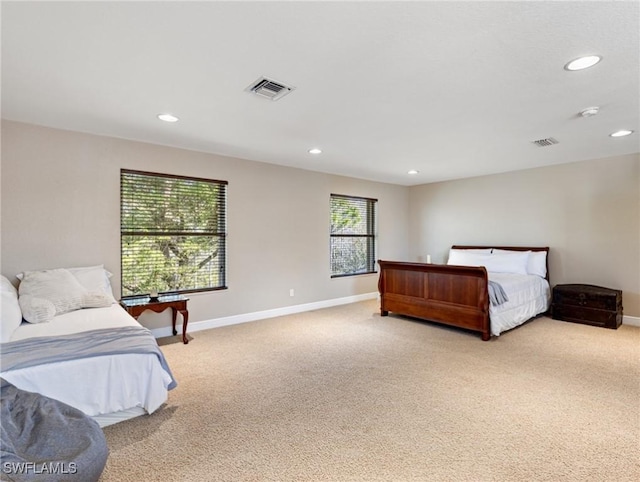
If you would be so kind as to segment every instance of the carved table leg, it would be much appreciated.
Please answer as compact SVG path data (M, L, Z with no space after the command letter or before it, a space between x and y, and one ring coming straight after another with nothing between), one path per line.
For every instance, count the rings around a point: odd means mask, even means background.
M183 320L182 335L182 340L184 344L188 344L188 339L186 335L187 326L188 322L188 310L179 310L172 306L172 325L173 335L177 335L176 325L176 321L178 310L182 316Z
M174 307L172 307L172 332L174 336L177 334L176 325L177 309Z
M188 321L188 312L185 308L185 310L180 310L180 312L183 318L182 336L183 342L184 344L188 344L188 339L186 334Z

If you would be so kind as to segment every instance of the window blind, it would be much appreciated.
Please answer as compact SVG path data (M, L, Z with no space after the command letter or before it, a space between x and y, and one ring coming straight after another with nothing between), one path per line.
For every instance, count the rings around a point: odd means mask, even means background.
M127 170L121 171L121 253L122 297L140 295L155 291L162 293L182 293L226 288L226 207L227 181L220 181Z
M330 253L331 276L334 277L375 272L376 248L376 213L377 199L331 194L330 208L331 214Z

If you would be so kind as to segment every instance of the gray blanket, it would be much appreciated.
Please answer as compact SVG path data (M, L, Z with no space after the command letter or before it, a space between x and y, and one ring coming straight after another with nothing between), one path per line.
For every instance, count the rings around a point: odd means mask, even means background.
M0 359L3 372L45 364L99 356L123 354L152 354L156 356L167 373L171 375L172 381L168 388L170 390L176 387L177 383L171 372L164 356L151 332L142 326L130 326L116 328L92 330L68 335L45 337L37 337L0 344L1 355Z
M109 454L105 436L98 424L79 410L54 399L19 389L0 377L1 400L0 409L2 424L0 432L0 457L2 461L0 472L0 479L5 480L25 482L61 482L66 481L91 482L99 480Z
M498 283L494 281L489 280L488 287L489 299L492 306L498 306L508 301L508 297L502 286Z

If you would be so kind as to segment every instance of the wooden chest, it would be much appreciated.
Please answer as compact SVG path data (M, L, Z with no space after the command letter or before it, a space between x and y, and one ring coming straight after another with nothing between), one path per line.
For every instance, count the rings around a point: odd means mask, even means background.
M608 328L616 329L621 325L623 313L622 300L622 291L603 287L583 284L564 284L553 287L552 302L552 317L555 319L586 324Z

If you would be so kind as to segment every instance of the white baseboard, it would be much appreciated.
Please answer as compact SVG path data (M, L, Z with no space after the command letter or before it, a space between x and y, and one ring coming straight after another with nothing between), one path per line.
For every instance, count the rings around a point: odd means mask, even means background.
M242 314L219 318L188 323L188 332L194 332L214 328L238 324L309 311L378 298L380 294L377 292L363 294L340 298L284 307L256 312ZM171 327L163 327L150 330L156 338L171 336L172 332ZM634 317L623 315L623 324L630 326L640 327L640 317ZM176 327L180 333L181 322L178 322Z
M256 312L248 313L213 319L189 323L187 331L189 333L214 328L282 316L309 311L362 301L378 298L378 292L376 292L346 297L284 307ZM163 327L150 330L156 338L166 337L172 335L172 327ZM176 327L180 333L181 324L179 319Z

